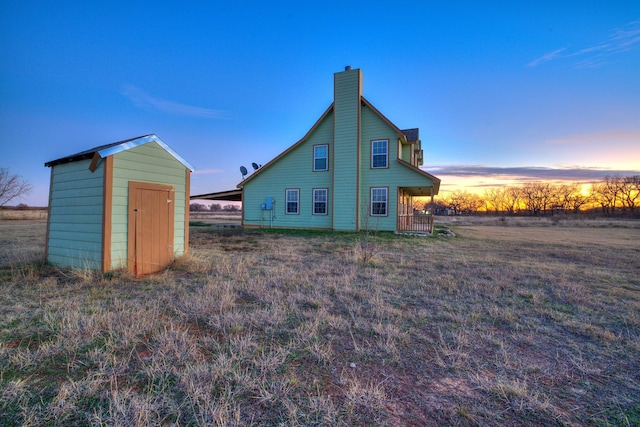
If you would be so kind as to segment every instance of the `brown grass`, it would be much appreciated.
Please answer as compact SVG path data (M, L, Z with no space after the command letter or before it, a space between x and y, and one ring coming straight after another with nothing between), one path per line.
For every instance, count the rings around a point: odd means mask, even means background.
M4 207L0 207L0 221L11 220L38 220L45 221L47 220L48 210L47 208L39 208L17 209Z
M456 238L424 238L376 234L376 256L364 262L356 250L362 239L357 234L224 230L193 226L191 233L191 254L162 274L136 279L124 273L101 275L56 270L41 263L44 227L41 222L19 229L0 223L0 240L11 245L0 245L0 425L446 425L639 425L640 414L640 229L623 222L615 226L545 225L452 224Z

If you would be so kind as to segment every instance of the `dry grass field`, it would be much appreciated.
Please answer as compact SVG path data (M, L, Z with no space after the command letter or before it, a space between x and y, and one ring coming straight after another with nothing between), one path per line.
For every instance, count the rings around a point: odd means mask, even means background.
M47 208L40 208L18 209L0 208L0 221L5 220L44 220L46 221L48 213Z
M640 424L640 229L637 222L480 221L448 219L457 237L419 237L346 233L222 230L203 226L191 228L191 253L164 273L137 279L121 272L103 276L87 271L62 271L43 264L44 222L0 221L0 425L233 426L247 425L324 426L392 425L533 426L631 426Z

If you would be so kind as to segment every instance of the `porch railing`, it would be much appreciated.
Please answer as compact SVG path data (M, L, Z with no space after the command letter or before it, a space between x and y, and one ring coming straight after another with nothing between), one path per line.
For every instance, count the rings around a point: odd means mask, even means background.
M426 214L410 214L406 215L398 215L397 231L405 231L424 232L431 233L433 230L433 216Z

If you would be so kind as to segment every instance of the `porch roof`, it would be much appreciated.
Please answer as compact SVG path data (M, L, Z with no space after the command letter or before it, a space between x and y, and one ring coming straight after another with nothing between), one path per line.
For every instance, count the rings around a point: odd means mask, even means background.
M401 186L400 188L404 190L407 193L412 196L428 196L435 195L438 193L434 191L434 186Z
M429 196L438 194L441 180L435 176L401 159L397 159L398 163L399 163L408 169L414 172L423 179L419 180L425 182L425 184L401 186L407 193L417 196ZM432 185L426 184L427 180L431 181Z

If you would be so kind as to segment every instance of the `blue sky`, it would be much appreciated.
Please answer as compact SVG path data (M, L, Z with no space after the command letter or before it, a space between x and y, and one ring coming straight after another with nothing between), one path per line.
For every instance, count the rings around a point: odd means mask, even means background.
M425 170L442 178L444 193L464 184L469 189L508 182L541 179L596 180L604 174L640 173L640 1L433 2L401 1L365 4L351 1L221 2L160 2L0 1L0 167L8 167L34 184L32 193L20 201L33 206L46 206L50 173L44 162L106 143L154 133L197 168L192 178L192 194L232 189L241 180L239 166L267 162L302 137L332 102L333 74L350 65L364 72L364 96L400 128L419 127L425 153Z

